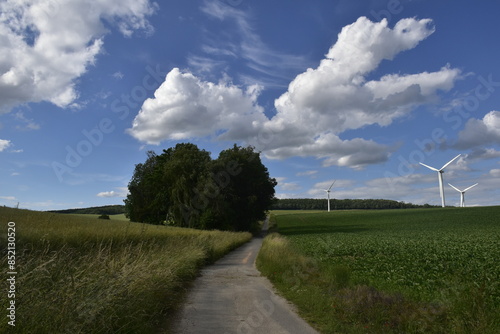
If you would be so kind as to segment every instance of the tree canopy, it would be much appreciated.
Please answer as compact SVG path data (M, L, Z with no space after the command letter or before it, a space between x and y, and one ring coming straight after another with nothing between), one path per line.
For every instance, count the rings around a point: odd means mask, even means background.
M241 231L253 231L258 221L264 219L265 213L273 203L274 199L276 180L270 177L267 168L263 165L258 152L252 147L242 147L235 145L229 149L222 151L217 159L213 160L208 152L191 143L182 143L166 150L160 155L150 151L145 162L136 165L133 176L129 184L129 194L125 200L126 214L132 221L160 224L165 223L177 226L205 229L215 229Z

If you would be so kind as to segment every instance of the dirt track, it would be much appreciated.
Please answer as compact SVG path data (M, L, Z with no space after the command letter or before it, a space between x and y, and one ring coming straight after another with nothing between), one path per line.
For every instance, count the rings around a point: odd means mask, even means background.
M174 327L174 333L180 334L213 333L221 334L240 333L263 333L267 334L288 333L306 334L318 333L295 313L292 306L285 300L274 293L274 289L271 284L255 267L255 260L262 244L262 238L254 238L254 239L203 270L201 276L195 281L191 291Z

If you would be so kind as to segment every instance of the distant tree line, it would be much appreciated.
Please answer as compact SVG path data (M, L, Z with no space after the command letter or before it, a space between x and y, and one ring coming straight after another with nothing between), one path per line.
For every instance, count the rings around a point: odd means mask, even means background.
M379 199L330 199L330 205L332 210L370 209L401 209L416 208L433 207L428 204L423 205L419 205L391 200ZM271 207L272 210L327 210L327 199L314 199L304 198L302 199L278 199Z
M112 215L121 214L125 213L125 205L109 205L107 206L93 207L85 208L81 208L61 210L52 210L48 212L51 212L69 214L89 214L108 215Z
M236 145L220 153L217 159L212 159L210 153L191 143L181 143L164 151L159 155L152 151L148 151L146 161L136 165L133 176L128 186L129 194L125 200L125 214L132 221L156 224L166 224L183 227L240 231L252 231L256 229L259 221L264 218L274 199L276 180L270 177L267 168L262 164L259 153L252 147L241 147Z

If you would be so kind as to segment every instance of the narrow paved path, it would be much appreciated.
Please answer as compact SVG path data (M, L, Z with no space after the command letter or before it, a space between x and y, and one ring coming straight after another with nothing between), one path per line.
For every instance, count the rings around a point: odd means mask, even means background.
M241 333L264 334L295 333L299 334L318 333L293 311L293 307L285 300L274 293L274 289L271 284L255 267L255 260L262 244L263 238L254 238L249 242L224 257L212 265L205 268L200 277L196 279L185 304L174 327L174 333L179 334L215 333L220 334Z

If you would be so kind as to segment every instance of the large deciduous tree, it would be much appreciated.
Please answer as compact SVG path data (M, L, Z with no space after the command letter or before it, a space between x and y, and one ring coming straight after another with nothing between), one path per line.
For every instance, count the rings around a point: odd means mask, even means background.
M240 231L247 231L256 229L255 223L265 218L266 211L268 210L273 202L275 193L274 188L277 183L275 179L270 178L268 170L262 163L259 153L254 151L253 147L248 147L244 148L234 145L234 147L221 152L217 160L214 161L213 172L216 173L226 170L230 176L228 185L220 189L221 195L219 199L223 201L223 205L216 207L223 209L217 211L217 217L227 225L231 226L233 230Z
M161 158L150 150L147 154L148 158L144 163L138 164L135 167L134 173L128 186L129 190L125 203L126 216L133 221L157 224L164 220L168 211L169 203L168 194L165 185L158 181L161 176Z
M177 144L175 148L164 151L165 154L169 154L169 157L165 163L162 170L163 174L163 181L167 186L167 191L171 198L169 212L171 217L176 225L187 227L199 228L199 213L192 208L198 209L201 204L197 202L196 190L203 181L205 180L209 170L209 165L211 160L210 153L204 150L200 150L196 145L189 143Z
M242 231L252 231L256 229L256 223L264 218L274 199L276 180L270 177L267 168L263 165L259 154L251 147L243 148L235 145L230 149L222 151L216 160L212 160L209 152L199 149L195 144L183 143L163 151L162 155L157 155L153 152L148 152L148 158L145 163L136 165L133 177L129 184L129 194L126 200L127 215L131 220L152 223L167 222L178 226L208 229L216 229Z

